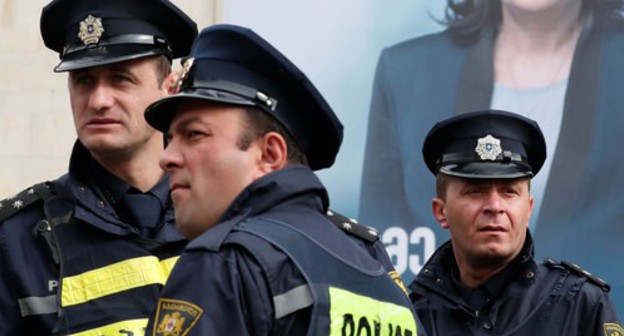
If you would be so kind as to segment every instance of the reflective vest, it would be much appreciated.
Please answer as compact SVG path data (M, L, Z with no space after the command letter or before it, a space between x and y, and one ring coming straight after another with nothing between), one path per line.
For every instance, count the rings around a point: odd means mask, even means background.
M183 245L176 246L168 245L164 249L138 237L110 235L79 221L71 221L55 226L53 233L60 258L60 279L58 299L59 308L58 319L53 331L53 335L78 335L82 336L119 335L143 335L147 322L147 317L158 300L159 294L182 250Z
M306 280L306 284L292 289L285 293L273 293L273 298L276 320L298 310L312 305L312 315L307 335L335 335L356 336L360 335L417 336L416 320L409 298L379 263L377 269L363 269L355 265L351 261L342 259L316 242L303 232L283 223L265 220L254 220L251 224L243 221L234 227L234 231L245 232L259 237L269 242L285 253L296 265ZM262 259L263 251L252 251L257 258ZM362 258L368 258L367 254L363 253Z

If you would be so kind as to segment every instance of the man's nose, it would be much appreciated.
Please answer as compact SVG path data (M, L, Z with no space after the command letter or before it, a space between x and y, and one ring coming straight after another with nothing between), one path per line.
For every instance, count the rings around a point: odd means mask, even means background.
M173 170L182 166L183 162L183 158L178 149L177 141L173 140L169 140L159 160L159 164L161 168L168 173L172 173Z
M484 207L484 211L494 214L498 214L504 212L504 203L502 195L496 190L492 189L487 192L483 202L485 202Z
M115 100L113 94L112 89L106 85L101 83L97 83L94 87L90 94L89 99L89 107L93 110L98 111L109 108L113 105Z

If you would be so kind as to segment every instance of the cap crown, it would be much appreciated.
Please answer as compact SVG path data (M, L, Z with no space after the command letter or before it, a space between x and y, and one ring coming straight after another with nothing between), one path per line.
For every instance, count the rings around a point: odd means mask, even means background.
M279 51L252 30L243 27L231 25L216 25L203 30L194 42L190 56L193 60L193 65L188 67L188 73L183 74L180 93L156 102L146 110L146 119L154 128L164 131L168 129L180 99L197 98L229 104L258 107L279 122L289 133L306 156L312 170L332 166L343 138L343 126L325 100L307 77Z
M109 64L152 55L166 55L173 59L187 55L193 40L197 34L196 23L168 0L54 0L43 8L40 23L41 32L45 45L58 53L62 62L54 69L59 72Z
M495 110L483 110L458 115L437 123L430 131L425 139L422 150L424 161L431 172L435 174L440 173L454 176L472 178L515 178L536 175L542 167L546 157L546 144L542 133L537 123L532 120L511 112Z

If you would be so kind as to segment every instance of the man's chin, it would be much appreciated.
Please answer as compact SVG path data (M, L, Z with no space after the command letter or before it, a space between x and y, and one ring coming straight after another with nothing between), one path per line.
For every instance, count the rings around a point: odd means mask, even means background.
M115 137L114 135L105 134L107 135L100 134L96 135L82 136L79 138L82 144L89 150L93 152L103 153L113 151L118 151L122 147L119 142L119 137Z

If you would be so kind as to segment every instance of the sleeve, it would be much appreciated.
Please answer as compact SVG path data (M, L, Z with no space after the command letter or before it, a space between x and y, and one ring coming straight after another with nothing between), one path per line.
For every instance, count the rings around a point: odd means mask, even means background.
M7 236L1 221L0 224L0 335L19 335L23 334L22 329L22 319L18 303L11 285L11 275L13 274L8 265L10 264L7 259L9 255L9 251L7 249L6 240Z
M392 103L392 86L391 63L386 49L381 55L378 62L374 80L368 122L361 187L359 214L361 220L372 225L381 225L380 228L395 225L402 225L400 220L402 205L405 197L402 191L404 182L400 146L396 123L395 108Z
M370 246L370 252L374 259L381 263L385 270L389 273L396 271L395 268L390 259L383 243L379 239Z
M598 300L596 304L592 306L593 310L587 314L589 321L581 321L580 326L586 325L588 330L583 335L591 336L598 335L609 336L624 335L624 330L621 325L614 305L610 298L606 292L600 291Z
M233 252L229 254L217 253L203 250L187 252L181 257L174 268L161 296L155 311L150 318L146 334L151 335L181 334L190 335L267 335L272 325L272 303L265 278L259 266L239 252Z

